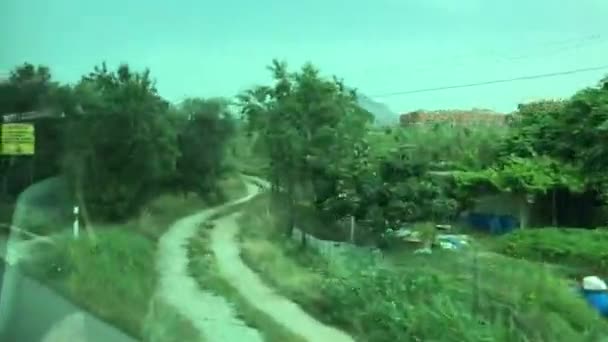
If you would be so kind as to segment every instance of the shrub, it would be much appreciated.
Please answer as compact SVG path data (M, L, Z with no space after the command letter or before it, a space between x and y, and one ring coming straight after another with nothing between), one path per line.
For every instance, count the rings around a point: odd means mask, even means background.
M594 272L605 273L608 266L608 251L606 247L608 243L608 231L568 228L544 228L538 229L521 230L503 237L497 244L497 250L502 253L517 258L560 264L573 267L580 270L576 273L587 272Z

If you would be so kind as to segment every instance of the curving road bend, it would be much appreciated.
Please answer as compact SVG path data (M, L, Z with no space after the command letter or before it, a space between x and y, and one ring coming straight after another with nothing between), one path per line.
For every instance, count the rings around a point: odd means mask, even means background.
M238 318L235 309L225 298L200 289L196 281L188 272L188 258L187 245L190 239L194 237L202 222L224 207L248 201L261 191L260 187L248 181L247 186L248 195L240 199L215 208L205 210L197 214L179 220L160 238L157 257L157 269L160 277L157 291L157 295L168 304L174 307L180 314L189 319L205 339L210 342L230 341L251 342L260 342L264 340L258 331L248 326Z
M294 334L298 335L311 342L323 341L334 342L354 342L352 338L343 332L335 328L327 326L310 316L296 304L288 299L279 295L271 288L264 283L258 275L245 264L240 256L240 252L236 237L239 227L236 220L239 214L234 214L216 220L216 228L212 233L212 249L215 255L221 273L252 306L265 313Z
M210 342L222 342L229 341L252 342L263 341L261 334L240 320L233 306L225 298L202 290L188 271L188 262L187 243L194 237L202 222L209 219L220 210L228 206L248 201L267 187L268 183L258 178L245 176L248 195L240 199L177 221L160 240L159 245L157 265L160 278L157 295L191 321L205 339ZM296 304L286 298L279 295L264 283L257 274L246 266L241 258L236 236L239 228L236 220L238 213L217 219L211 237L211 248L215 256L221 273L250 304L271 317L277 322L294 333L312 342L330 341L335 342L353 342L352 338L343 332L327 326L311 317Z

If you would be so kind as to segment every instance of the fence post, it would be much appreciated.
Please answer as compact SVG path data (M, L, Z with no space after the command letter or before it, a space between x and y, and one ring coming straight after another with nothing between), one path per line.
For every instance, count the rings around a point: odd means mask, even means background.
M79 208L78 206L74 206L73 212L74 214L73 231L73 235L76 240L79 236Z

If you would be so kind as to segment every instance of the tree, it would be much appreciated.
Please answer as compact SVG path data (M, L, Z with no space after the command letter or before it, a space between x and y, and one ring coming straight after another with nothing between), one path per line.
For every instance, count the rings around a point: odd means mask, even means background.
M568 138L568 125L574 124L565 115L568 105L568 101L560 100L543 100L519 105L511 123L509 133L503 144L502 153L503 158L512 155L523 157L531 157L535 154L551 156L558 159L570 162L575 161L575 151Z
M214 193L221 196L217 187L217 182L222 174L227 144L235 129L234 119L228 108L228 102L223 99L186 99L178 110L184 121L179 130L179 145L180 155L177 161L177 182L183 190L189 190L194 191L204 198Z
M281 188L287 198L290 214L287 231L290 235L293 228L295 205L297 201L321 202L329 183L333 182L330 178L329 165L352 155L352 146L345 148L364 134L366 122L371 121L371 116L357 105L355 92L346 89L342 82L335 77L331 80L322 78L318 70L310 64L304 65L299 72L289 73L286 64L275 60L270 68L274 78L274 85L270 87L257 87L240 96L245 117L250 127L258 131L265 143L270 160L271 181L276 194Z
M520 228L526 228L528 219L528 204L533 202L536 195L554 190L558 188L564 188L577 193L583 192L586 184L577 167L560 162L552 158L544 156L535 156L531 158L525 158L514 156L510 156L494 167L481 171L466 171L456 172L455 176L459 185L470 189L472 194L482 191L509 192L518 198L520 206ZM553 214L555 222L555 208L553 208Z
M513 155L529 158L536 154L545 155L565 164L576 164L586 183L586 198L603 199L604 203L608 198L608 178L603 171L607 167L608 151L604 143L608 137L608 89L605 85L605 77L597 87L586 88L578 92L569 99L557 101L540 101L520 106L517 113L513 117L510 133L503 150L503 157Z
M124 218L139 208L144 201L158 190L158 185L174 174L178 155L177 140L177 133L168 115L169 105L158 94L148 70L141 73L132 72L127 65L121 65L115 72L109 71L104 64L83 78L75 88L75 93L80 102L81 112L69 120L66 127L68 133L64 135L66 149L64 168L84 209L88 209L92 216L103 219L115 220Z
M61 143L61 120L59 120L59 113L63 112L68 104L69 88L52 81L51 73L48 67L25 63L11 71L8 81L0 83L0 113L5 114L31 112L29 111L46 112L52 117L39 119L31 123L35 125L36 149L34 156L6 156L1 158L0 165L0 172L3 176L1 193L5 195L11 194L15 196L35 181L49 177L59 172L61 156L63 155L63 147Z

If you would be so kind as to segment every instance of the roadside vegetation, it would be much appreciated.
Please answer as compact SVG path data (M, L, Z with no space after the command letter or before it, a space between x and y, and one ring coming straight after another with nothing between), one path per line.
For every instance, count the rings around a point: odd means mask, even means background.
M608 326L570 288L572 278L605 268L604 232L592 231L606 223L608 148L606 144L608 85L605 80L564 100L524 103L499 126L481 126L446 123L378 128L373 115L359 106L357 92L336 77L328 78L310 63L292 71L286 63L274 60L269 68L273 82L246 90L234 99L191 98L172 105L158 93L149 71L136 72L123 64L114 71L102 64L73 85L53 82L49 68L25 64L14 69L8 82L0 84L0 112L46 111L51 116L36 121L37 152L29 158L1 158L3 216L12 211L18 195L31 184L60 174L65 177L68 203L50 203L53 208L80 206L83 235L75 241L58 222L31 228L54 237L55 245L40 249L25 265L28 271L85 307L137 337L152 329L145 321L151 307L159 308L154 317L166 317L165 337L175 328L184 331L183 341L197 338L188 323L172 314L170 306L155 302L154 245L174 220L208 206L219 204L242 194L244 185L234 177L237 172L260 176L270 183L269 191L250 203L226 208L216 215L242 210L246 213L240 220L242 257L271 285L323 322L343 329L363 341L597 341L608 334ZM451 224L455 231L467 232L467 220L485 195L502 195L515 205L509 211L522 230L498 239L486 236L467 249L417 254L410 248L389 242L387 235L401 228L419 227L432 243L436 224ZM256 327L271 341L298 341L298 337L253 308L219 275L209 248L209 232L203 229L190 246L190 270L202 288L229 298L246 323ZM379 246L383 260L349 249L330 255L321 253L305 234L296 242L293 237L296 228L321 239L352 243L365 252Z
M214 253L210 248L210 233L213 226L201 228L198 235L189 245L189 254L190 260L189 269L200 286L204 290L223 297L234 306L239 318L246 324L260 331L267 342L304 342L304 339L292 333L286 328L277 323L269 316L256 308L244 298L239 293L229 282L222 277L218 268Z
M605 251L605 247L608 240L608 231L600 229L590 231L571 228L541 228L543 229L519 231L499 239L496 245L496 251L515 258L562 265L568 269L573 277L581 277L588 274L596 274L606 276L606 269L608 265L608 256Z
M156 287L157 271L155 265L156 240L178 219L204 209L208 204L195 194L179 195L164 194L149 203L141 216L123 223L96 225L94 240L82 237L78 240L73 239L70 230L53 237L54 245L45 244L40 246L23 267L26 272L55 289L88 311L97 315L135 337L141 338L144 333L168 334L177 341L200 341L191 337L199 335L189 321L182 318L169 306L154 298L154 291ZM245 194L245 186L237 174L234 178L222 180L226 190L225 200L237 199ZM154 314L149 313L151 301L156 302ZM153 327L149 319L154 319ZM174 324L172 328L166 324Z
M55 243L42 245L22 266L26 272L55 289L78 305L140 339L167 341L167 336L180 341L199 341L198 332L169 306L153 298L156 285L156 240L179 218L241 196L246 192L244 182L226 157L237 124L223 99L191 98L177 105L170 104L158 94L148 71L133 71L126 64L112 71L102 64L73 85L54 82L49 68L27 64L14 68L7 83L0 84L0 113L45 112L47 117L35 120L36 152L33 156L0 158L2 223L52 238ZM78 240L71 235L73 205L79 206L81 234ZM23 196L29 186L50 179L56 179L48 188ZM15 216L14 208L22 213Z
M356 95L338 79L323 78L310 64L292 73L285 64L275 62L272 67L274 85L258 87L241 96L249 130L262 138L260 152L270 160L266 178L272 183L268 196L251 203L241 221L242 258L270 284L324 322L342 328L363 341L573 341L597 341L608 334L608 325L572 291L575 278L601 270L604 264L601 244L603 233L587 230L604 224L602 205L608 189L600 170L608 159L601 159L608 151L601 142L608 115L603 105L608 97L607 83L582 90L569 99L522 104L515 113L509 115L502 126L480 126L443 123L376 129L370 118L356 106ZM467 213L476 210L479 196L502 195L515 205L511 212L523 230L501 238L470 234L478 239L468 249L416 254L404 244L389 244L385 234L400 228L431 227L441 223L451 224L456 231L467 232ZM383 249L383 261L347 248L329 254L304 235L294 242L293 231L297 228L324 240L345 241L367 248L374 245Z
M359 254L345 252L330 259L321 255L312 248L302 249L298 241L286 238L276 217L263 214L269 198L260 198L250 204L240 221L242 257L250 267L256 270L266 282L300 305L311 314L326 323L343 329L362 341L512 341L598 341L608 333L608 325L572 293L569 282L556 271L537 263L486 253L444 251L428 255L400 254L400 258L389 267L382 266Z

